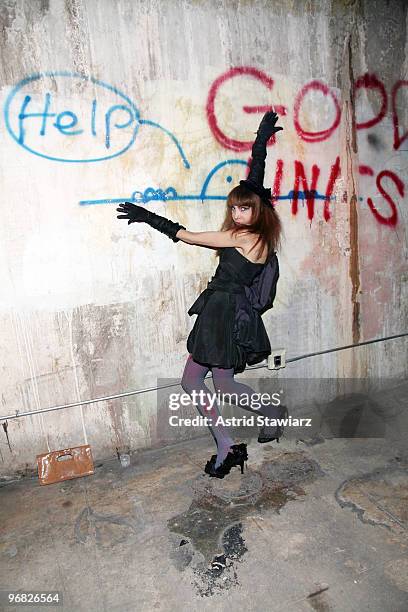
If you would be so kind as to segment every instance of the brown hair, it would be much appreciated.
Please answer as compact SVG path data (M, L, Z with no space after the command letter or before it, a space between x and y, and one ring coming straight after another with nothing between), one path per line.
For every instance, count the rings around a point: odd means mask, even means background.
M282 228L280 219L275 209L264 204L259 196L251 191L245 185L239 185L232 189L227 198L226 209L226 214L220 231L226 231L232 229L233 235L237 233L249 233L258 234L259 236L251 251L260 243L257 254L257 258L260 258L265 245L267 245L268 257L279 247ZM233 206L249 206L253 212L252 221L251 225L244 228L237 226L233 220L231 210ZM217 255L221 255L221 249L217 249Z

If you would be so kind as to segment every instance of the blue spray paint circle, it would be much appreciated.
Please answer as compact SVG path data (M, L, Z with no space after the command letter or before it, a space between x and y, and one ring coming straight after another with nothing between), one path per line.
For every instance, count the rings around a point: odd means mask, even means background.
M107 160L119 156L128 150L134 143L140 123L140 113L134 104L128 97L115 87L95 78L76 73L63 72L45 72L32 75L20 81L11 91L6 100L4 107L4 116L6 128L11 137L23 148L33 154L49 160L70 163L88 163ZM68 78L86 81L103 88L111 92L123 100L127 105L115 105L111 108L126 110L132 116L131 121L135 121L135 125L129 142L119 150L112 154L99 157L94 157L90 159L68 159L56 156L48 155L32 148L26 144L21 139L21 135L16 134L10 122L10 107L16 95L28 84L44 78ZM67 132L74 125L63 125L62 123L56 126L60 132L70 135L79 135L82 130ZM22 117L21 110L18 116L19 121L30 116L37 116L33 113ZM67 111L59 114L57 118L63 115L68 116L74 114ZM115 127L128 127L130 122L124 125L120 125L116 124ZM110 143L106 138L105 146L109 149ZM24 103L26 103L27 97L30 102L30 97L26 96Z

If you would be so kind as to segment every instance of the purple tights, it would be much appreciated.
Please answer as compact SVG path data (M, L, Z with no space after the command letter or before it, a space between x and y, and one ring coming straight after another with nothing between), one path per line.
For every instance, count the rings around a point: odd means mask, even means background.
M222 424L216 424L217 418L220 414L216 401L210 409L210 402L206 399L208 394L213 397L214 393L205 385L204 379L210 368L202 365L194 361L191 355L189 355L185 367L181 383L183 390L190 395L194 389L198 393L202 390L203 402L200 401L201 397L197 395L196 406L202 416L206 416L211 420L212 424L209 428L217 446L217 458L215 467L218 467L226 457L231 446L234 442L228 432L228 428ZM234 380L234 368L227 369L211 367L215 392L219 392L222 394L236 394L238 400L237 405L243 409L263 414L263 410L254 410L245 405L240 403L240 395L243 394L246 398L254 393L253 389L247 385L238 382Z

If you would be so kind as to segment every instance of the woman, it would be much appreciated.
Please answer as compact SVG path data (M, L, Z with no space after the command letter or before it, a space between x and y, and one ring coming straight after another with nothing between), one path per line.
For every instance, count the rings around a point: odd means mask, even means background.
M249 175L228 194L225 220L220 231L190 232L183 226L128 202L121 204L117 211L121 213L117 218L128 219L128 223L144 221L176 242L180 240L188 244L216 248L220 261L214 276L187 313L198 315L187 341L188 357L181 383L187 393L198 392L200 398L210 397L211 393L204 383L205 376L211 368L215 390L224 394L236 394L238 406L256 413L248 405L248 398L255 392L250 387L234 380L234 374L244 371L246 365L260 362L270 354L271 348L261 316L273 304L279 272L278 262L275 251L279 243L281 227L279 218L271 203L271 190L263 187L267 143L270 137L284 128L275 126L279 117L273 112L267 112L261 121L253 147ZM240 465L243 473L243 464L248 458L246 444L235 444L224 425L216 423L220 414L218 408L203 400L197 410L211 422L210 430L217 444L217 453L206 463L205 472L214 477L223 478L233 466ZM259 410L262 415L274 418L282 416L282 412L271 404ZM279 438L283 429L277 426L272 433L260 435L258 442L264 442Z

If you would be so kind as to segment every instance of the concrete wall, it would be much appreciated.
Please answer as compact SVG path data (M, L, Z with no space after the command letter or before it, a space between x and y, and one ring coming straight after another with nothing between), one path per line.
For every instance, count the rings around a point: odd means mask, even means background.
M173 242L147 227L117 221L114 200L144 199L150 210L169 217L196 231L219 229L223 217L226 193L244 176L252 138L264 107L275 106L284 128L268 156L266 183L273 185L286 236L280 256L281 274L275 308L263 317L273 346L284 346L291 356L407 331L407 178L408 120L407 7L405 1L250 1L2 0L1 5L1 182L2 186L1 245L1 380L2 416L156 385L158 377L180 378L187 355L186 339L193 322L186 312L213 273L217 261L212 250ZM34 466L36 454L89 441L96 457L111 456L115 449L147 447L161 443L157 430L156 394L151 393L10 421L0 438L0 456L3 473ZM310 360L287 368L284 376L395 376L407 373L406 342L402 340ZM160 190L173 196L173 201L160 201Z

